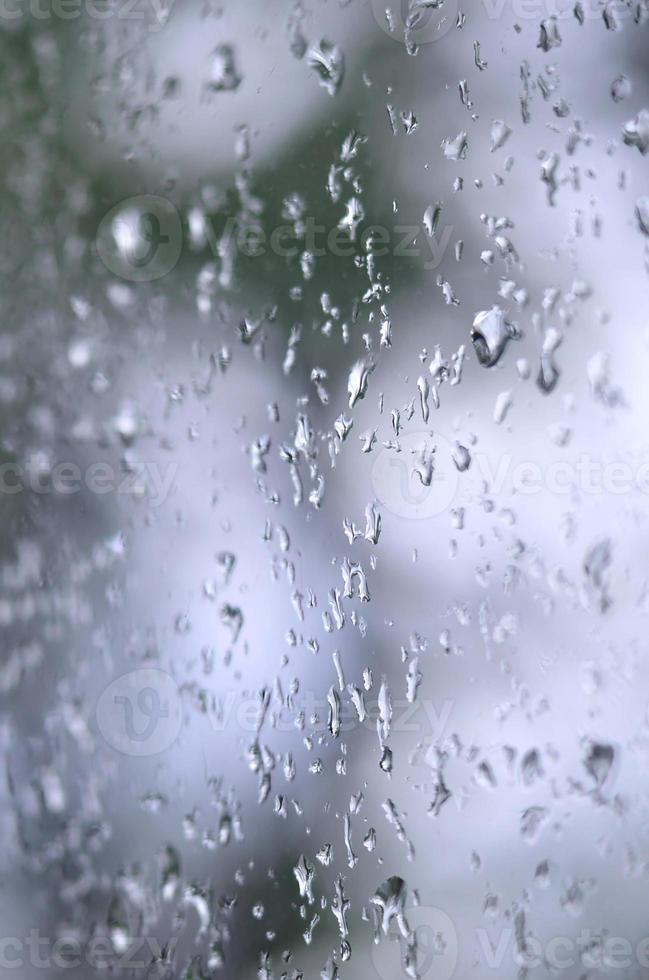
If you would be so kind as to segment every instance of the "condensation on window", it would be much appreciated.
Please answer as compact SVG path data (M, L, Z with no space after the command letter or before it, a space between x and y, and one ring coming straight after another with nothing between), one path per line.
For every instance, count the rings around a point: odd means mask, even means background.
M640 978L649 971L649 934L644 900L649 872L649 800L642 777L649 752L649 670L645 639L649 609L649 385L649 129L648 0L14 0L0 8L0 230L0 692L3 753L0 972L26 980L218 980L462 980Z

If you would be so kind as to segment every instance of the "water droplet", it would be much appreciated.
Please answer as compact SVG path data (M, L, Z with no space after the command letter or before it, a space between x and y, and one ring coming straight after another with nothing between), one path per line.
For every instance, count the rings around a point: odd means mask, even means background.
M239 86L243 78L237 70L235 50L231 44L221 44L212 52L210 62L210 77L207 85L208 89L215 92L235 91Z
M620 75L615 78L611 84L611 96L614 102L618 103L628 98L632 93L632 85L630 79L624 75Z
M623 129L622 134L624 143L628 146L637 148L644 157L649 150L649 110L643 108L636 117L628 122Z
M320 83L332 97L337 94L343 82L345 69L345 58L341 49L323 38L319 45L312 46L307 53L307 59L309 66L317 75Z
M494 306L491 310L478 312L475 317L471 333L471 337L476 354L481 365L485 367L493 367L498 363L511 339L521 337L517 325L509 321L500 307Z

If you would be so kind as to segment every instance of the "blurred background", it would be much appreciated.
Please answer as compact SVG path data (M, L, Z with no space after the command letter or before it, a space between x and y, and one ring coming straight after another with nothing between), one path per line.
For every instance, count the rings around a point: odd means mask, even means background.
M642 774L649 753L647 524L649 320L647 313L649 98L646 2L403 0L223 1L15 0L0 11L2 328L0 333L1 735L4 754L0 972L22 977L279 978L640 977L649 971L649 934L643 902L649 868L648 797Z

